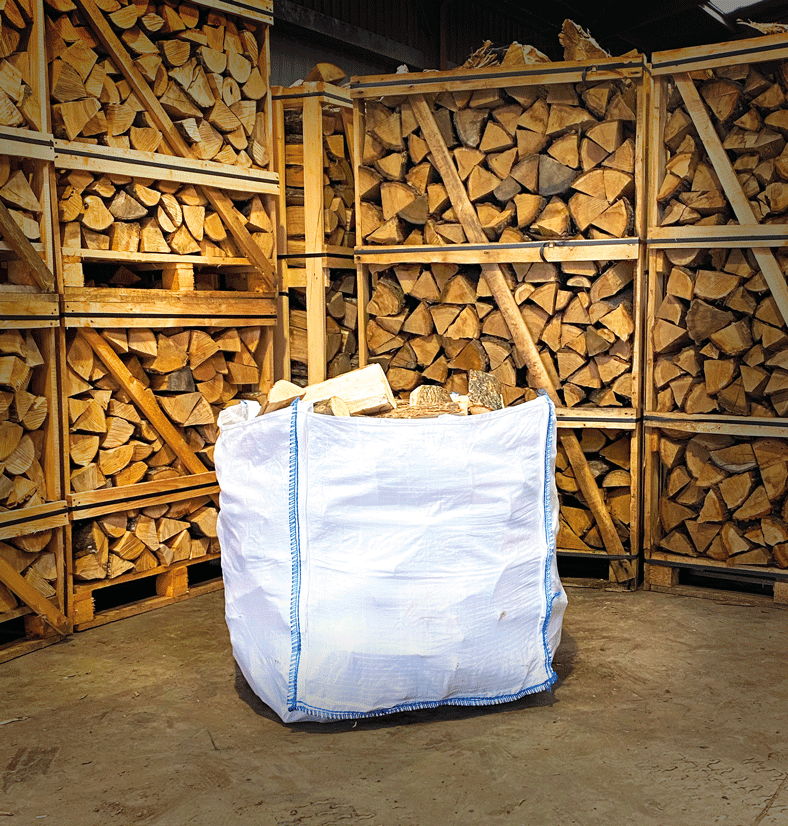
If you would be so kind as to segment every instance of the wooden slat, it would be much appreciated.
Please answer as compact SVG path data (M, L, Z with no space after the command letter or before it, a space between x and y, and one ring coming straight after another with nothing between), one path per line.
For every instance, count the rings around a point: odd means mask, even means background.
M216 162L127 149L120 155L116 148L59 140L54 140L54 162L57 169L77 169L104 174L113 174L213 187L225 190L247 193L276 194L279 189L279 178L276 173L250 168L246 169Z
M685 73L674 78L677 87L682 95L688 112L694 123L736 217L741 224L756 224L757 220L749 201L744 192L691 77ZM767 247L752 247L752 251L767 282L782 317L788 325L788 286L772 250Z
M530 263L542 261L557 262L570 261L637 260L640 242L637 238L610 241L606 240L528 242L516 244L502 244L488 241L483 244L449 244L445 246L381 247L366 246L354 248L356 263L381 264L388 265L423 261L427 255L432 263L480 264L485 262L502 264L511 263Z
M608 58L589 61L569 61L557 63L537 64L524 68L495 67L478 69L458 69L442 72L410 73L350 78L351 98L363 98L407 94L425 94L444 91L471 90L557 83L598 82L609 80L640 77L643 73L644 59L642 55L631 58Z
M52 327L58 325L59 313L59 300L57 295L48 293L0 292L0 327L12 326L18 329L34 327Z
M648 244L654 248L690 248L699 247L722 248L751 248L755 244L764 247L788 247L788 232L778 225L742 224L738 225L708 226L673 226L667 227L651 226L648 231Z
M178 294L177 306L173 306L172 294L162 290L109 290L102 288L72 288L66 290L63 305L66 326L183 326L242 326L273 325L276 320L275 298L254 293L233 293L206 291ZM144 318L151 323L140 323Z
M33 130L0 126L0 155L5 155L49 161L53 161L55 156L52 136L46 133Z
M274 23L272 0L192 0L197 5L201 5L213 10L241 17L270 25Z
M195 564L221 558L219 553L210 553L198 558L175 562L168 566L159 566L143 572L131 572L112 579L105 579L75 584L75 596L80 597L102 589L127 582L143 579Z
M38 590L31 585L4 559L0 557L0 581L39 616L47 622L56 631L63 636L70 634L72 630L71 623L61 611L41 594Z
M450 156L433 115L423 95L412 96L413 110L432 153L432 161L440 175L458 219L471 243L484 244L486 236ZM557 375L549 375L506 281L500 265L492 263L482 263L482 272L509 329L518 352L528 368L531 383L538 389L544 389L556 405L560 402L555 389L561 385ZM580 488L595 518L608 553L615 556L626 556L625 551L574 431L567 430L560 433L561 440ZM618 582L635 580L638 570L631 560L616 560L610 566Z
M219 490L214 470L203 474L196 474L163 481L144 482L118 488L111 488L67 495L67 501L71 509L71 520L93 518L109 513L136 508L141 508L203 496L217 494Z
M706 46L694 46L686 48L656 52L651 55L651 72L656 76L668 74L771 60L778 60L788 58L788 36L784 34L776 34L714 44Z
M768 418L748 418L713 415L705 416L677 413L645 413L643 422L647 428L674 430L689 433L706 433L739 436L788 438L788 419Z
M13 218L4 204L0 201L0 233L12 249L29 269L29 273L37 286L45 292L51 292L54 288L55 279L52 273Z
M62 247L63 255L74 257L84 261L130 262L140 264L194 264L215 267L243 266L248 267L250 262L245 258L214 257L195 255L179 255L175 253L153 253L129 252L110 250L94 250Z
M0 541L31 533L35 533L60 527L67 525L68 515L65 501L60 500L45 503L32 507L8 511L0 514Z
M191 149L182 137L145 80L130 58L126 50L109 25L93 0L76 0L77 5L84 11L88 22L145 108L162 135L171 152L185 158L193 158ZM199 187L232 234L249 261L259 270L263 289L273 292L276 278L272 264L264 255L246 228L245 222L236 209L228 196L210 187Z

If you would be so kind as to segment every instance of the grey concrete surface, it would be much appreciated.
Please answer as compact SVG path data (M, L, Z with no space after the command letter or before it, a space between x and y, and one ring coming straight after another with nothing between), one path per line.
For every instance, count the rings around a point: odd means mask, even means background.
M786 826L788 817L788 612L771 607L746 607L652 593L613 593L572 588L555 667L560 679L553 691L494 708L424 711L371 721L285 727L253 696L235 668L224 623L221 592L95 629L0 666L0 826L113 826L117 824L271 826L436 826L444 824L630 826Z

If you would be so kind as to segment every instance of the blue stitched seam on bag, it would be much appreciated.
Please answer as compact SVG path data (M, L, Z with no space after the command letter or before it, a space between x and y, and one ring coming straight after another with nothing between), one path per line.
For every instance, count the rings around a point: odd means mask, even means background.
M544 395L549 407L549 417L547 438L545 450L544 485L543 497L545 538L547 545L547 551L545 561L544 582L546 606L545 616L542 633L545 656L545 671L549 675L548 682L551 686L557 679L557 675L552 668L547 632L552 613L553 602L557 594L551 594L551 574L553 561L556 551L555 537L552 528L551 486L550 481L552 473L552 466L551 459L556 426L556 420L553 402L545 391L540 391L540 395Z
M291 665L291 686L288 695L288 711L297 711L332 720L372 718L400 712L436 708L442 706L485 706L512 702L525 696L547 690L557 681L557 675L551 667L551 659L547 637L547 630L551 616L553 600L560 594L550 595L550 577L553 557L555 553L555 538L552 531L550 492L549 482L551 467L550 459L555 430L555 416L553 404L546 393L539 392L547 398L549 409L549 418L545 457L544 510L547 547L545 575L546 614L542 632L545 655L545 666L548 677L543 683L523 689L515 693L490 697L475 696L427 701L416 701L367 712L331 711L295 700L295 682L300 652L300 635L298 641L298 652L293 648L295 675ZM291 546L293 534L293 458L292 449L294 434L294 428L291 432ZM297 575L300 585L300 558L299 554ZM294 584L296 580L296 559L294 555ZM291 629L293 628L291 605Z
M298 449L297 420L298 398L291 405L289 475L289 523L292 569L290 618L291 638L291 659L288 688L287 703L289 712L297 710L297 682L301 648L301 640L299 614L301 575L300 533L298 499Z

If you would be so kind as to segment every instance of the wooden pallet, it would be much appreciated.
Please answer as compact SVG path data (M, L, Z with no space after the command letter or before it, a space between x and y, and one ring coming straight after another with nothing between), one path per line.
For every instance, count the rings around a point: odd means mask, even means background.
M278 203L278 223L283 228L281 248L278 252L279 271L284 290L280 297L281 319L289 318L291 296L305 307L307 336L305 353L299 336L288 322L281 325L276 346L277 377L291 379L292 361L306 363L308 384L324 381L331 371L328 367L329 346L327 339L326 289L331 287L333 269L355 269L353 257L354 233L353 205L343 201L342 214L345 223L332 230L325 221L337 219L331 203L327 201L325 181L336 178L332 164L341 165L352 195L352 169L349 162L353 147L351 98L347 90L324 82L312 82L293 87L273 87L274 168L282 181ZM287 131L286 121L293 116L301 120L303 142L294 141L295 135ZM346 158L338 158L337 145L331 150L330 138L339 143Z
M220 568L206 580L196 574L220 559L217 553L202 558L175 563L167 568L152 569L141 574L127 575L111 581L79 585L74 590L74 631L82 631L180 602L190 598L223 589L223 584Z
M764 602L783 607L788 606L788 572L745 566L733 569L718 561L705 559L701 562L658 552L651 552L645 567L645 589L682 596L691 596L710 599L731 604L760 605ZM686 584L684 576L690 576L693 583L704 583L691 585ZM724 590L719 586L724 585L728 586Z

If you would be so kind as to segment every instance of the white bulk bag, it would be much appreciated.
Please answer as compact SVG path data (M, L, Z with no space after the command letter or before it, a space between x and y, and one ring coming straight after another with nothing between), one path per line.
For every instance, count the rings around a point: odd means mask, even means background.
M214 455L221 492L219 524L228 626L236 660L253 691L286 722L358 718L442 705L486 705L510 701L549 688L557 678L550 663L559 641L566 597L558 577L555 556L558 504L554 481L555 419L550 399L544 398L484 415L409 420L319 416L304 402L254 419L257 405L229 408Z

